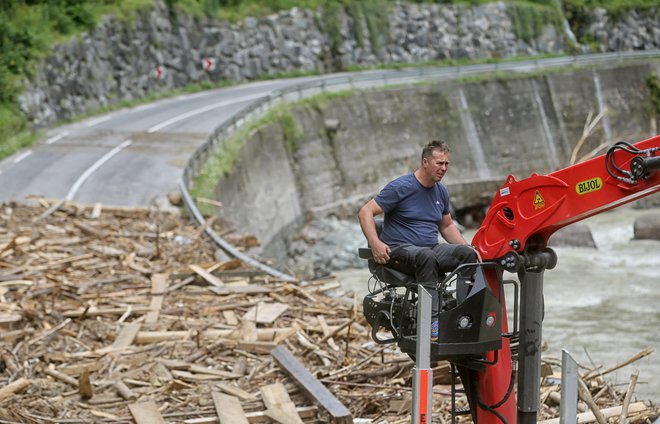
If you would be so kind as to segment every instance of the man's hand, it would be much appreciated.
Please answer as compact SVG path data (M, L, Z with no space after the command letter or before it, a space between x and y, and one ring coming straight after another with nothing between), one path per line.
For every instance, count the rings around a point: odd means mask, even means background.
M375 262L379 264L384 264L388 262L390 258L390 247L386 244L379 240L378 240L371 246L373 258Z
M372 199L364 205L359 212L358 216L362 230L370 245L372 250L372 255L375 262L379 264L384 264L390 260L390 250L389 246L381 241L378 236L374 216L384 213L383 212L382 208Z

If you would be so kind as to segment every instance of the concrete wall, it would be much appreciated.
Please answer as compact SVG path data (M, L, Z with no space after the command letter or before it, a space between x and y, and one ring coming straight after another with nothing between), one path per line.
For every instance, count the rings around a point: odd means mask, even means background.
M440 84L391 88L379 91L361 91L352 96L339 96L292 109L302 135L291 155L279 124L272 124L255 132L246 140L235 170L216 185L216 196L226 206L219 213L241 231L253 233L266 245L281 235L282 230L293 224L300 225L308 214L323 212L353 213L356 206L376 193L391 179L418 166L421 146L431 139L444 138L452 147L451 168L445 180L456 208L466 208L476 204L488 204L496 188L509 173L523 179L534 172L547 173L567 165L574 145L580 137L588 115L596 116L603 107L609 111L580 151L581 155L604 143L610 144L621 139L637 141L655 134L657 130L655 113L651 105L646 79L656 71L656 63L641 63L607 69L575 71L514 79ZM339 120L340 126L336 133L326 131L324 125L327 119Z

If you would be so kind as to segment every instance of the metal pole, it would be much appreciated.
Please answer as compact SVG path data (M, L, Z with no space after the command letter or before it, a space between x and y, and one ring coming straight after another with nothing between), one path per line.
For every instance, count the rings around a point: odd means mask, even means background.
M519 272L519 276L521 284L521 317L520 328L518 390L518 424L536 424L539 405L540 387L540 373L543 306L543 271L537 272L527 272L523 270Z
M577 420L578 381L577 383L578 374L577 363L566 350L562 350L562 363L561 386L560 413L560 424L576 424Z
M432 300L431 296L425 288L418 286L417 316L416 365L413 369L413 401L412 424L431 424L432 420L432 386L433 381L432 370L430 366L431 326L431 316Z

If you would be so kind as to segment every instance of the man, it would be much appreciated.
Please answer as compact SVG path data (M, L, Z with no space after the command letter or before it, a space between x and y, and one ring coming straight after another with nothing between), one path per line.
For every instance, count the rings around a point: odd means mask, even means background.
M438 339L439 296L436 289L439 279L446 272L452 271L461 264L478 261L477 252L465 241L449 213L449 195L445 186L440 182L448 170L450 153L448 144L443 141L432 141L423 148L420 167L414 172L400 177L387 184L378 195L363 206L358 215L362 230L371 247L375 262L387 265L398 270L415 276L417 283L426 288L432 297L432 339ZM381 213L385 214L382 232L379 239L376 229L375 217ZM438 242L438 231L449 244Z

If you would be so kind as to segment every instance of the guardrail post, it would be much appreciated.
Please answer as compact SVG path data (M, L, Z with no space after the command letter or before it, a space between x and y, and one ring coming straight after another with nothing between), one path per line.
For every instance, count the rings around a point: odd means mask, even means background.
M412 424L431 424L432 420L432 395L433 377L430 365L431 327L431 314L432 300L431 296L425 288L419 285L418 292L419 296L417 304L416 360L416 364L413 370L413 401Z
M576 424L577 420L578 376L577 363L566 350L562 350L562 362L561 385L560 414L560 424Z

